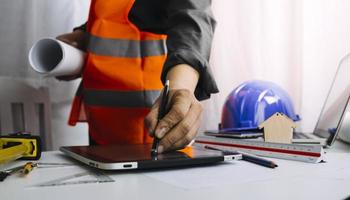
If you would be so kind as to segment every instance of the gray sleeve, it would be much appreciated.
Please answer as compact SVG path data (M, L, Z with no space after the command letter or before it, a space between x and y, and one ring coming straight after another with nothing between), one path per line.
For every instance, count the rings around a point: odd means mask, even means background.
M166 8L167 22L166 33L168 36L167 41L168 55L162 73L162 81L165 82L167 72L174 66L178 64L187 64L193 67L199 72L200 76L195 92L195 95L198 100L203 100L209 98L211 93L217 93L218 89L209 67L209 59L213 35L216 23L211 10L211 0L169 0Z

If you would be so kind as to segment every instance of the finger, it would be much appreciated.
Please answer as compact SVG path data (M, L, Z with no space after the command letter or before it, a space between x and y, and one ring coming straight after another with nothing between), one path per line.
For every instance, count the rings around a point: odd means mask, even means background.
M158 119L157 119L159 107L159 99L157 99L153 105L150 111L146 117L145 116L144 123L149 135L152 136L153 136L155 128L156 128L157 122Z
M80 77L81 76L79 73L78 75L68 76L56 76L55 78L61 81L68 81L76 79Z
M56 39L61 41L65 43L74 47L78 48L80 47L79 45L79 41L78 43L79 38L77 34L77 33L72 32L74 33L72 33L61 35L57 37L56 38Z
M172 129L172 128L182 120L184 119L189 110L192 103L192 99L189 92L185 91L175 91L171 98L170 103L170 111L162 118L157 126L156 131L155 130L157 138L162 138L165 134L167 132Z
M194 124L192 126L190 131L182 138L175 143L168 149L164 149L164 151L177 150L181 149L185 147L189 144L190 144L193 139L194 139L198 132L199 127L201 123L201 118L198 118Z
M158 151L159 152L170 150L172 146L174 146L178 141L182 140L187 140L191 138L186 138L187 134L189 134L193 127L196 123L199 123L202 110L202 106L198 103L199 104L193 104L184 119L179 123L172 129L161 139ZM185 143L185 141L181 142Z
M67 44L72 45L72 43L75 41L72 41L68 35L63 35L56 37L56 39L61 41Z

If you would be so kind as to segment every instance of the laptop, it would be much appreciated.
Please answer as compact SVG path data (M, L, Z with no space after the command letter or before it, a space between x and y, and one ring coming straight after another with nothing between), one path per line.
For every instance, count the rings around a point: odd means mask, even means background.
M197 166L218 163L226 161L239 160L242 158L242 154L231 152L230 153L211 150L202 149L198 147L187 147L181 150L164 153L156 156L151 156L151 145L147 144L141 144L139 145L108 145L86 146L71 146L61 147L60 150L61 151L72 158L92 167L105 170L115 170L150 169L182 167Z
M341 129L342 123L346 115L348 108L350 108L349 104L350 92L350 81L349 77L350 71L350 60L347 55L340 62L336 73L323 106L316 125L312 133L305 133L295 132L293 139L293 143L306 143L319 142L326 147L328 147L332 145Z
M327 113L331 112L331 110L322 109L321 113L313 133L294 132L292 142L299 144L320 144L326 147L330 147L334 142L338 134L341 129L341 126L346 114L346 111L349 107L349 96L347 100L336 108L337 112L332 113L332 116L328 116ZM327 106L327 100L325 104Z

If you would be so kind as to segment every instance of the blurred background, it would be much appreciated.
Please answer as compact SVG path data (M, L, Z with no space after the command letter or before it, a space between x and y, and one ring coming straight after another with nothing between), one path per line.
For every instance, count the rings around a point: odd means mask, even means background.
M256 79L273 81L285 89L291 96L295 105L296 111L302 118L298 129L305 131L312 131L318 117L341 58L350 52L350 1L342 0L284 0L280 1L270 0L213 0L213 11L218 23L213 44L211 59L211 66L220 90L219 94L213 95L211 99L203 102L205 109L201 130L210 129L216 129L220 121L221 109L227 95L241 83L247 80ZM66 82L41 76L30 68L27 57L29 49L34 42L44 37L54 37L67 32L87 21L90 0L62 0L58 1L38 0L1 0L0 15L0 83L11 83L0 85L0 89L7 87L15 88L11 92L21 94L31 90L15 87L17 83L28 85L32 89L47 93L48 109L48 114L44 116L40 105L33 113L42 116L41 120L45 121L45 137L47 141L47 149L55 149L63 145L88 144L87 127L84 123L72 128L67 125L71 102L79 81ZM2 115L1 127L2 134L6 129L6 116ZM13 112L21 112L23 105L13 105ZM6 110L2 105L0 112ZM9 95L3 91L0 95ZM39 92L38 95L46 95ZM25 125L16 124L20 127Z

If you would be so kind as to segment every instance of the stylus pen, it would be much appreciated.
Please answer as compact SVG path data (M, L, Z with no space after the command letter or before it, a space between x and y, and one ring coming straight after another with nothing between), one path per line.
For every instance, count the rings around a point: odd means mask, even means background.
M238 153L242 154L242 160L244 160L253 163L263 166L267 167L272 168L278 167L278 165L272 161L262 158L252 155L244 153L237 151L229 151L223 150L209 146L205 146L206 149L208 149L220 151L224 153L230 154Z
M157 123L156 127L161 119L166 115L166 108L168 100L169 92L169 80L167 80L164 87L162 91L162 95L160 101L158 115L157 119ZM158 153L158 151L157 151L160 140L155 134L155 130L154 129L153 134L154 138L151 151L151 155L157 155Z

